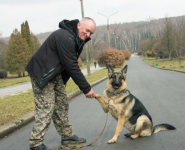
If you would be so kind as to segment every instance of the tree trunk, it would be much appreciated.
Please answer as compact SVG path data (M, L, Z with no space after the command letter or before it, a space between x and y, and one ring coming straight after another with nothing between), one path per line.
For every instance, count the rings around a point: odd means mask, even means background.
M172 60L171 56L171 52L169 52L169 60Z

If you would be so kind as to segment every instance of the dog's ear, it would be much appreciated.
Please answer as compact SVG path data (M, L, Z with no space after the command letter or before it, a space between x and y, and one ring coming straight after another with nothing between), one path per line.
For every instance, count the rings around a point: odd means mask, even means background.
M121 70L122 73L125 74L126 74L127 70L127 65L125 65Z
M111 65L107 65L109 78L110 78L112 74L114 71L114 70Z

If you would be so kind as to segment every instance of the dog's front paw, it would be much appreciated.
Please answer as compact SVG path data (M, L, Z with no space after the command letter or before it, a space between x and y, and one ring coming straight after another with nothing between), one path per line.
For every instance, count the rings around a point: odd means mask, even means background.
M95 94L95 98L98 99L102 97L98 94Z
M116 140L118 139L113 138L107 142L110 144L115 143L116 143Z

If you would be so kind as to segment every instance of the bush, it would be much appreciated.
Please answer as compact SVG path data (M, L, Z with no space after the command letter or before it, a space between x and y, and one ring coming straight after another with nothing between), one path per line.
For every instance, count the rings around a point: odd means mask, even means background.
M83 63L81 59L82 58L78 58L78 66L81 67L82 67Z
M122 66L124 62L125 58L123 53L120 51L115 49L112 49L108 50L104 50L99 53L98 58L98 62L99 66L106 66L108 64L114 67L117 66Z
M0 69L0 78L7 78L7 71L3 69Z
M138 55L142 55L142 51L140 51L139 50Z
M160 50L159 52L158 50L158 54L157 54L159 58L160 56L160 59L168 58L169 56L168 57L168 53L169 52L165 51Z
M147 56L150 57L154 57L158 54L156 52L152 50L153 51L147 50L146 53Z
M125 56L125 60L129 60L131 56L131 53L129 51L125 50L121 50L121 51L124 55Z

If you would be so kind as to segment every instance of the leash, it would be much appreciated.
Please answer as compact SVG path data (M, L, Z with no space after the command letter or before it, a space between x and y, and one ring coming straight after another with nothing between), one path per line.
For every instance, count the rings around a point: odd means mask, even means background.
M108 114L107 112L106 121L104 127L102 131L98 137L89 144L87 145L78 145L78 142L76 141L72 141L68 144L67 145L66 147L61 146L61 147L53 149L56 150L83 150L83 147L91 146L93 144L100 138L104 131L107 123ZM109 108L109 103L111 98L109 98L108 101L108 106Z
M56 150L72 150L70 149L75 150L83 150L83 147L91 146L93 144L100 138L104 131L107 123L108 113L107 113L105 126L104 127L102 131L98 137L89 144L87 145L78 145L78 142L76 141L71 141L69 144L68 143L66 147L61 146L61 147L53 149Z

